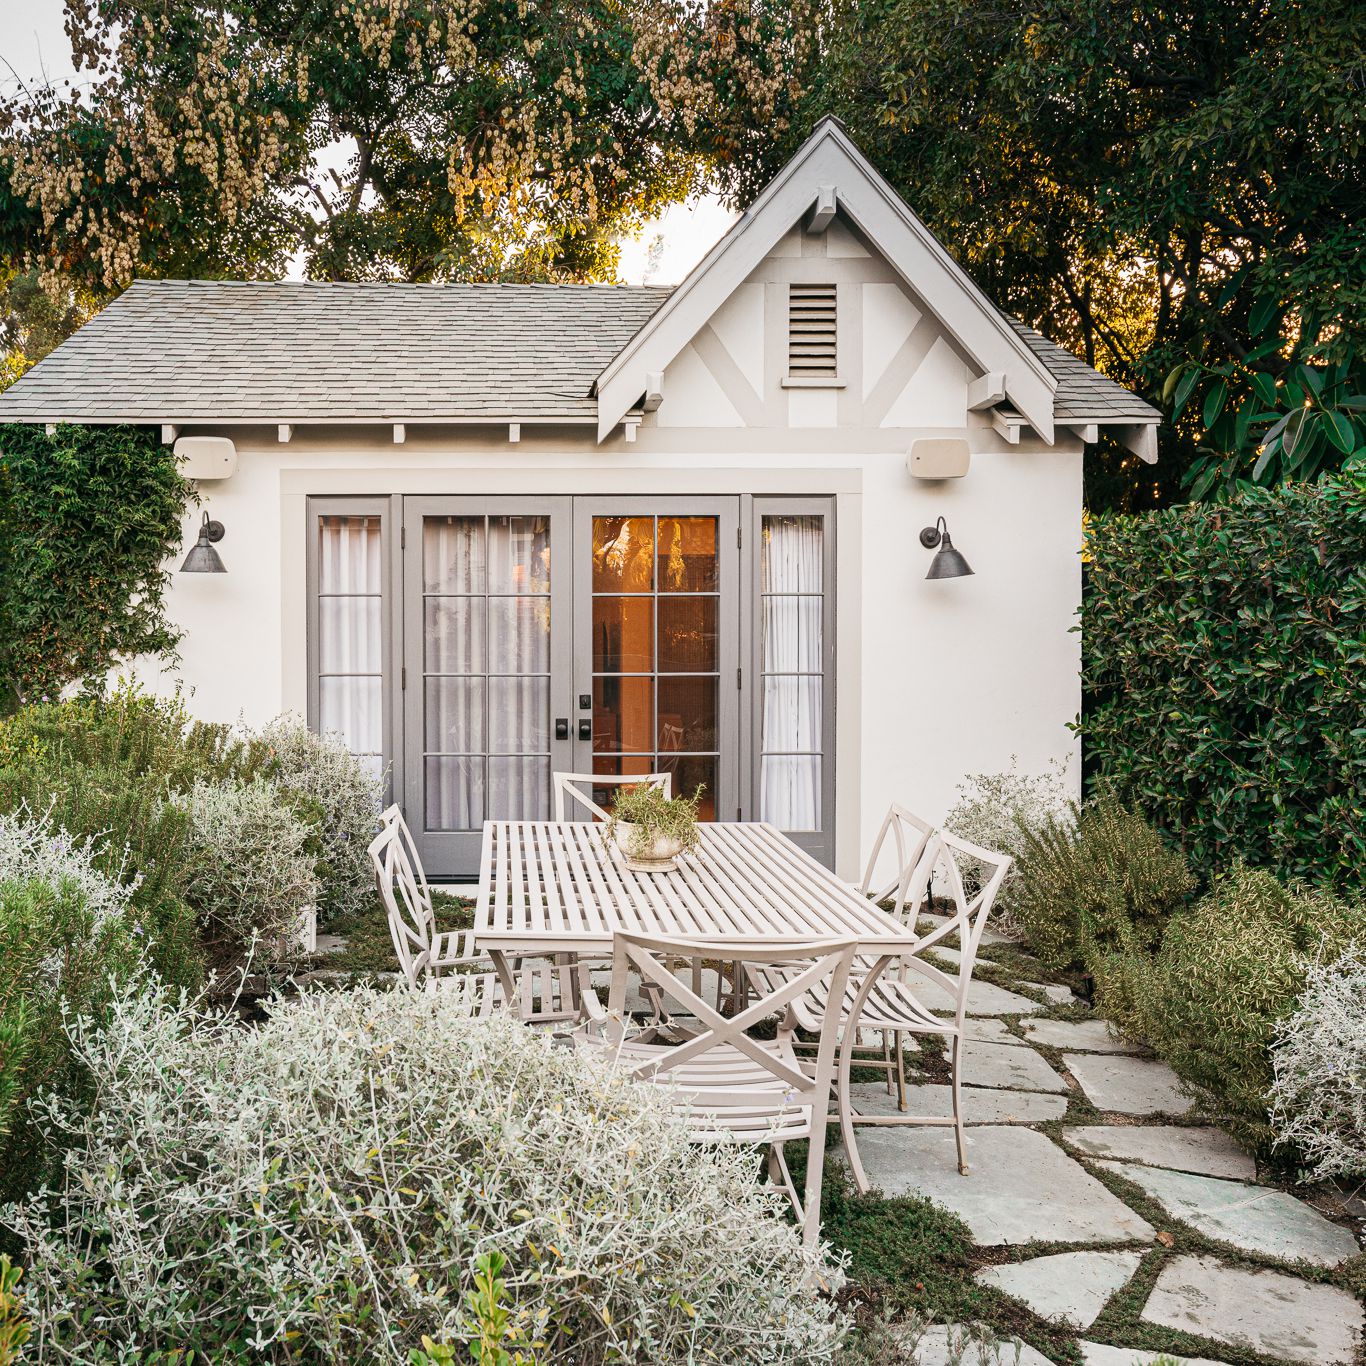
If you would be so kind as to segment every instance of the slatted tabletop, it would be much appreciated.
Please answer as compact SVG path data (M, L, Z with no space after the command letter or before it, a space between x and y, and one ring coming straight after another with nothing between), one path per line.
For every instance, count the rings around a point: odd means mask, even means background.
M586 822L492 822L485 822L474 934L484 951L534 948L542 952L569 952L610 947L615 930L740 944L833 937L856 937L869 951L890 952L915 945L915 934L843 882L768 823L701 823L697 848L679 859L677 872L635 873L605 834L605 826Z

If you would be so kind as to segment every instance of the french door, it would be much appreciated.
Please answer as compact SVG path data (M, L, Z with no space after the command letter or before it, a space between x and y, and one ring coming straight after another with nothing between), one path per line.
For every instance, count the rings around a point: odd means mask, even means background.
M445 878L477 873L482 824L486 819L537 819L551 815L552 773L561 770L612 775L669 771L677 793L700 790L704 818L733 818L738 809L740 578L738 498L405 497L402 501L401 564L402 660L399 684L402 741L401 800L429 874Z

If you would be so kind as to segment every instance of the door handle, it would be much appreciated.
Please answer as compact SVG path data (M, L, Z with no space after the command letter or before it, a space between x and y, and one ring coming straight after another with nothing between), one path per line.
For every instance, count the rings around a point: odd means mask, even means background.
M554 724L556 740L565 740L569 739L569 718L556 718Z
M591 720L587 719L580 719L578 723L578 740L585 741L591 740L592 736L592 731Z

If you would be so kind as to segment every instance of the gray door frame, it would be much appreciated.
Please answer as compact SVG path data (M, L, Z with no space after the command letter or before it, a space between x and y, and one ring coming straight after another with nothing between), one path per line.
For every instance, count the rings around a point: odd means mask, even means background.
M434 878L472 878L478 876L483 828L457 832L428 830L425 809L425 637L423 575L423 522L426 517L547 516L551 522L550 595L551 624L550 675L551 771L570 767L571 741L556 739L556 720L571 718L569 694L572 609L570 557L574 547L570 514L572 501L568 496L403 496L403 583L397 617L402 617L403 647L401 676L403 750L401 802L427 872Z
M745 684L740 657L740 613L745 590L740 568L740 499L739 495L691 496L640 494L574 497L574 584L575 630L573 679L576 705L588 696L591 706L585 711L576 706L574 733L575 772L592 771L592 740L578 740L578 721L587 717L591 731L592 661L592 517L597 516L714 516L718 518L718 742L716 810L718 820L741 819L741 698Z

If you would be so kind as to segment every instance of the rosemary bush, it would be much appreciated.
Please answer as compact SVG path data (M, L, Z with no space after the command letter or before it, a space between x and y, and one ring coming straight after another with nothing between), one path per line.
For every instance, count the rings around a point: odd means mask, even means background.
M47 820L0 814L0 1198L15 1198L43 1177L54 1154L38 1137L26 1104L42 1087L53 1089L72 1100L86 1093L85 1078L71 1055L63 1024L64 1011L101 1013L113 981L129 974L137 963L136 935L128 920L130 888L106 877L95 865L95 841L74 840Z
M1134 951L1103 954L1096 969L1100 1004L1126 1034L1145 1040L1171 1065L1206 1110L1247 1143L1267 1151L1271 1140L1267 1098L1273 1079L1271 1048L1281 1023L1293 1013L1314 961L1339 957L1352 944L1366 942L1366 906L1299 883L1283 888L1271 874L1238 865L1195 905L1172 918L1156 954Z
M1016 851L1018 865L1011 905L1013 919L1039 957L1054 968L1093 967L1098 955L1112 949L1154 950L1168 918L1190 895L1195 883L1183 857L1169 847L1159 832L1105 789L1080 806L1073 806L1065 817L1049 815L1038 828L1020 828Z
M470 1304L489 1294L487 1253L501 1252L498 1334L514 1329L536 1363L587 1366L762 1360L768 1366L832 1361L844 1331L843 1318L819 1287L834 1288L841 1276L821 1253L804 1249L773 1188L759 1184L753 1149L694 1145L664 1096L506 1017L470 1021L443 995L371 990L305 994L278 1005L257 1029L205 1016L155 987L121 996L106 1027L73 1026L74 1047L98 1082L99 1107L85 1116L53 1101L41 1113L51 1134L73 1133L81 1149L52 1191L0 1215L26 1243L25 1307L48 1360L78 1365L149 1359L168 1344L205 1360L403 1364L424 1340L470 1348Z
M1313 965L1295 1011L1278 1027L1272 1053L1274 1080L1270 1093L1272 1120L1278 1145L1297 1153L1312 1179L1338 1177L1353 1181L1366 1180L1366 945L1363 941L1336 960Z
M969 774L957 789L954 805L945 817L944 826L949 832L983 848L1007 854L1018 860L1021 841L1026 835L1042 833L1050 822L1069 823L1071 811L1065 765L1055 762L1041 774L1021 774L1012 759L1012 768L998 774ZM1010 929L1018 929L1013 915L1018 863L1012 865L993 906L993 917ZM974 866L960 869L973 892L979 884L979 868Z
M659 788L641 783L623 786L616 797L609 826L609 837L615 838L618 824L629 824L635 826L627 852L633 857L642 858L650 856L656 838L674 839L679 843L680 851L690 851L697 843L697 818L703 787L699 786L691 797L681 796L669 798Z

